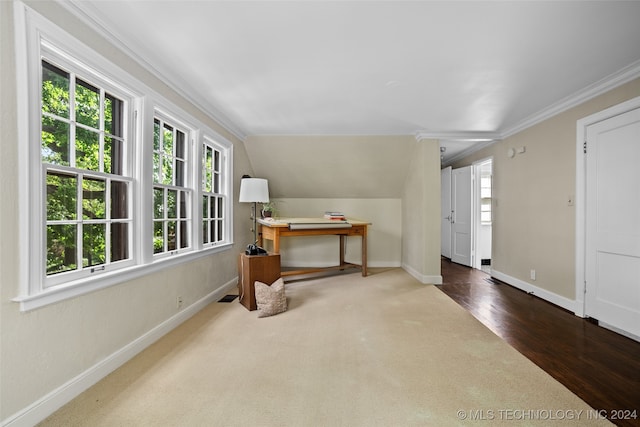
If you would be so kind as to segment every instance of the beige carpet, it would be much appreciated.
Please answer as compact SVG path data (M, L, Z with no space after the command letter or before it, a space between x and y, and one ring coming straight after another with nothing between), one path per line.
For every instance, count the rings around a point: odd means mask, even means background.
M273 317L260 319L236 302L212 304L46 420L43 426L434 426L507 424L511 425L558 426L610 425L604 420L595 420L584 402L496 336L435 287L419 283L401 269L379 269L365 279L356 273L287 283L288 311Z

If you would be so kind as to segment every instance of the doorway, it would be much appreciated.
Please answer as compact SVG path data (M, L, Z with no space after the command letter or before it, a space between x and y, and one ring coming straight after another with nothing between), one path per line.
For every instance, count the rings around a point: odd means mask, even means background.
M474 191L475 189L474 220L475 224L474 231L474 268L482 270L489 274L491 273L492 234L492 222L493 218L492 209L492 187L493 177L492 158L488 158L474 163Z
M453 169L449 167L441 169L441 255L453 262L478 269L490 273L492 245L492 157L476 162L470 166Z

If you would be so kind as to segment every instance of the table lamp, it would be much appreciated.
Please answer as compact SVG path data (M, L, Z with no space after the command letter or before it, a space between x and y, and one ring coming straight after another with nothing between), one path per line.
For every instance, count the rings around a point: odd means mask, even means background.
M249 255L267 254L265 250L257 246L257 215L256 202L265 203L269 202L268 182L266 179L256 178L252 178L248 175L244 175L241 180L239 198L239 202L244 202L253 203L251 216L253 221L254 242L248 245L245 253Z

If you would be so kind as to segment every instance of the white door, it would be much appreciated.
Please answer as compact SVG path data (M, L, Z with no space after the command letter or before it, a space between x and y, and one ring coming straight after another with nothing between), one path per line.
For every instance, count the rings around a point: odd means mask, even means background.
M450 259L451 257L451 214L451 179L452 169L450 166L441 170L441 255Z
M586 281L585 314L598 320L608 326L640 336L640 108L591 125L587 128L586 181L586 233L585 237L586 257Z
M472 263L472 206L473 202L472 197L472 166L469 166L452 170L452 177L451 181L452 189L452 232L451 249L452 253L451 260L457 263L471 267Z

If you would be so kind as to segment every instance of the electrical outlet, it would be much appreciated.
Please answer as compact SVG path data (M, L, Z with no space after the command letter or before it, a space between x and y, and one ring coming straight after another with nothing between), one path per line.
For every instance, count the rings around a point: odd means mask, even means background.
M530 276L531 280L535 281L536 279L536 271L537 270L534 269L530 270Z
M183 300L182 296L178 296L176 300L176 306L177 308L181 308L183 304Z

